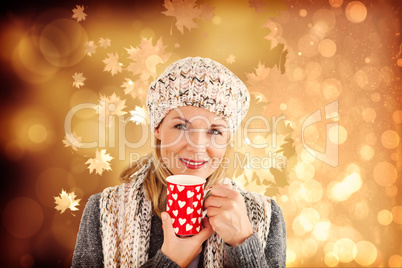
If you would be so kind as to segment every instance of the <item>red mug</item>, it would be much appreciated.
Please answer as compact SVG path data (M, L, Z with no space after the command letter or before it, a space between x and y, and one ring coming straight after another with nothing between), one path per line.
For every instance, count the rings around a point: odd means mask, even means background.
M172 219L172 223L175 233L182 236L194 235L200 232L202 218L204 218L207 210L203 211L203 202L204 196L210 189L204 191L204 185L206 181L204 178L192 175L173 175L168 177L167 178L167 199L166 210Z

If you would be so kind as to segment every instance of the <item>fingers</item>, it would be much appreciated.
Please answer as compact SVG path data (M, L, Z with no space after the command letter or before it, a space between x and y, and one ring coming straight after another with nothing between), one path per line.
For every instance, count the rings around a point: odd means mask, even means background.
M211 195L223 197L229 197L233 192L230 185L226 185L221 183L217 183L212 187L211 191Z
M214 232L214 231L210 223L208 218L204 218L203 221L203 227L201 231L195 236L193 236L198 238L201 243L202 243L210 237Z
M164 236L164 238L175 236L170 215L166 212L163 212L161 213L162 225Z

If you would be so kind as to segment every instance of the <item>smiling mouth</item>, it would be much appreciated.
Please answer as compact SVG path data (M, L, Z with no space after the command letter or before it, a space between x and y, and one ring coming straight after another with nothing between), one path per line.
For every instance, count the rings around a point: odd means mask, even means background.
M197 161L188 159L180 158L179 158L180 160L183 164L184 165L188 168L193 169L198 169L204 166L205 163L207 163L207 161Z

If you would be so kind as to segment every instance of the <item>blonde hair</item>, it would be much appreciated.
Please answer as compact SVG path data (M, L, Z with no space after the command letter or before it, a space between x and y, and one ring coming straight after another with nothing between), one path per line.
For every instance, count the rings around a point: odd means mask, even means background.
M154 144L152 152L142 157L135 162L128 168L122 172L120 179L124 182L128 182L132 179L136 179L132 175L144 166L150 160L151 164L149 172L144 182L144 186L146 193L152 204L152 213L161 217L161 212L166 211L166 201L167 193L166 189L167 185L166 180L167 176L173 175L163 162L160 155L160 141L154 135ZM218 167L206 180L205 189L209 188L217 182L219 182L223 180L226 174L228 167L227 163L232 149L230 145L232 137L230 137L228 143L225 153Z

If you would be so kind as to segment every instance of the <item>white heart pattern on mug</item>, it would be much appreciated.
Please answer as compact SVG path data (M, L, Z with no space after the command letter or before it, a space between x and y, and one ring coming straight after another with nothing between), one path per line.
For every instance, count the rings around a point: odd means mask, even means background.
M172 194L172 197L176 200L177 200L178 194Z
M173 192L174 186L174 185L170 185L170 188Z
M187 214L190 214L195 210L189 207L187 207Z
M172 218L172 225L174 223L175 219L176 218Z
M194 188L198 191L196 192L199 192L201 186L198 186Z
M198 203L198 201L194 201L196 202L193 202L193 206L196 207L197 207Z
M173 202L173 200L169 199L168 202L169 202L169 206L171 206Z
M201 214L202 208L201 210L201 207L198 211L197 209L197 212L200 216Z
M178 185L177 187L180 193L185 187L183 186Z
M180 225L183 225L186 221L185 217L184 219L180 218L179 217L179 221Z
M175 227L177 228L174 228L175 233L178 233L179 231L179 227Z
M193 223L194 225L195 223L197 219L198 218L193 218L191 220Z
M186 201L180 201L179 199L178 203L181 209L186 203Z
M172 211L175 216L177 217L178 213L178 210L174 210Z
M196 228L197 232L201 231L200 230L200 226L199 226Z
M187 191L187 197L190 198L190 197L194 196L194 192L190 191Z
M196 196L198 200L199 199L200 201L201 196L201 193Z
M187 223L186 227L186 231L188 231L192 229L193 227L193 226Z

